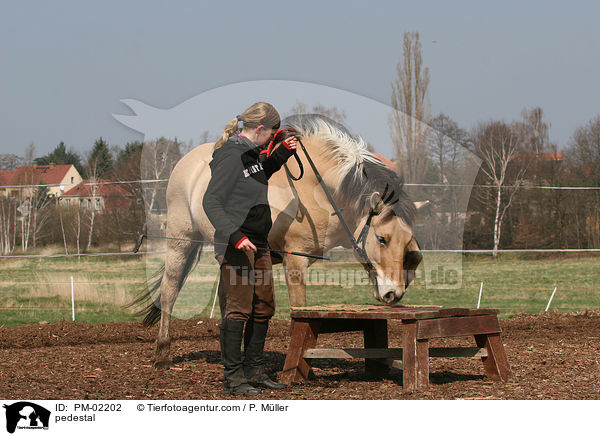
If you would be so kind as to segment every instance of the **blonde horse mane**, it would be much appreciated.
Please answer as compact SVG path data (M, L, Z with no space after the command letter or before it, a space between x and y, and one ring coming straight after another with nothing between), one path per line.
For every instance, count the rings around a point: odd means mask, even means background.
M297 115L289 117L284 120L284 124L294 129L304 138L315 138L319 140L325 145L324 150L328 157L335 160L340 179L346 177L351 171L355 171L362 163L369 162L379 165L384 165L368 149L362 137L358 136L354 136L342 125L324 116L316 114L311 114L307 115Z
M416 214L416 208L403 189L403 182L401 178L369 151L363 139L359 136L354 136L342 125L324 116L315 114L295 115L285 118L282 125L293 129L306 139L314 138L320 141L324 147L323 153L336 162L339 179L334 195L343 201L347 201L363 214L367 213L370 206L369 197L374 191L381 192L392 192L391 205L386 212L392 212L410 225L414 222Z

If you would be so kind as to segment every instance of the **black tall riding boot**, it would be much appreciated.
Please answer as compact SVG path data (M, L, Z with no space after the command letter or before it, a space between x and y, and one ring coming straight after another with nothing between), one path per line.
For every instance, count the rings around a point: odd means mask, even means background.
M220 329L220 333L221 353L225 379L224 386L224 392L235 395L256 395L261 393L261 391L251 386L248 382L244 374L241 347L243 337L244 321L225 318L221 320Z
M286 388L286 385L271 380L266 374L264 364L264 346L268 328L268 321L263 323L256 322L251 319L247 322L244 337L244 345L245 355L243 367L246 378L253 386L273 390L280 390Z

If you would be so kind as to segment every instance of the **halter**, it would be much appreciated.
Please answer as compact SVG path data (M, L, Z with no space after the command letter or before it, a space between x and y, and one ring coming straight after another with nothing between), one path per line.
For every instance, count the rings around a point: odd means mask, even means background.
M380 212L376 210L371 206L368 217L357 239L357 243L361 243L362 250L366 252L364 247L370 226L373 216L376 216L380 214ZM386 184L382 197L383 204L389 204L390 206L398 201L397 199L391 203L390 201L394 193L391 191L389 195L386 199L387 190L389 185Z
M371 206L367 220L361 231L357 240L349 228L326 185L301 140L298 137L298 141L319 183L323 189L327 198L334 210L333 215L337 215L351 242L355 252L361 260L361 263L366 270L374 285L378 285L376 269L368 256L364 247L366 238L370 227L373 216L379 215L381 212L376 210ZM397 202L397 200L390 202L393 195L393 191L386 197L388 189L388 185L386 185L383 195L381 196L383 203L391 205ZM358 245L360 241L362 244Z

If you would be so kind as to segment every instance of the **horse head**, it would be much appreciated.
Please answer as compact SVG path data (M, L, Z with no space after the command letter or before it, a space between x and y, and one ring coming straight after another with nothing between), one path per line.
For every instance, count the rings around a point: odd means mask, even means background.
M364 249L376 272L377 281L373 291L375 299L389 305L396 303L401 300L405 293L407 288L414 278L416 269L422 260L422 255L418 243L413 234L411 227L412 220L408 218L406 213L401 213L399 201L404 203L404 209L408 208L408 216L413 216L416 211L418 205L406 202L407 198L402 198L404 194L400 189L399 194L392 191L387 194L388 188L387 185L383 194L377 191L372 193L369 198L371 221L369 226L367 217L363 217L364 223L368 225L362 239Z

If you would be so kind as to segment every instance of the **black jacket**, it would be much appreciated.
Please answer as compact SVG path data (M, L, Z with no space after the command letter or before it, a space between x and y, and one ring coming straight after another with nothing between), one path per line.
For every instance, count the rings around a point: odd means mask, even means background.
M268 235L272 225L271 214L267 196L268 190L268 180L296 151L281 144L267 159L266 152L247 138L239 136L233 136L213 153L213 159L210 163L211 178L203 200L203 207L210 221L215 228L215 252L224 254L227 243L235 247L245 238L249 238L255 245L266 246Z

